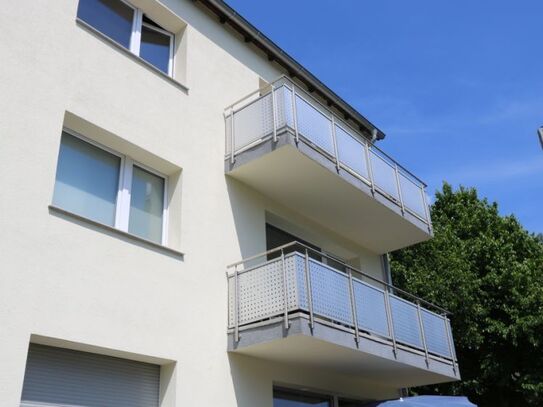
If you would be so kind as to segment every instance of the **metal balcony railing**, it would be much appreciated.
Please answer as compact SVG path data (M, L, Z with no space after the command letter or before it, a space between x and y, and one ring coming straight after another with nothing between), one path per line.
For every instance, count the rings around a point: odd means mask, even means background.
M293 133L298 144L301 140L321 153L335 164L337 168L347 171L367 184L374 194L379 193L400 207L403 213L408 212L431 227L424 183L381 150L371 143L357 131L285 76L271 84L266 94L260 90L256 91L225 109L226 131L226 158L234 163L236 155L248 149L271 139L276 140L286 129Z
M390 343L396 355L398 348L417 351L425 355L427 363L430 358L444 360L456 368L456 359L448 312L441 308L362 272L350 266L298 242L294 242L230 265L227 272L228 286L228 314L229 328L234 334L235 342L239 341L240 330L281 318L287 330L293 315L300 312L308 316L311 329L318 321L351 333L358 344L362 335ZM328 258L332 260L336 268L327 265ZM378 284L370 284L362 280L368 279Z

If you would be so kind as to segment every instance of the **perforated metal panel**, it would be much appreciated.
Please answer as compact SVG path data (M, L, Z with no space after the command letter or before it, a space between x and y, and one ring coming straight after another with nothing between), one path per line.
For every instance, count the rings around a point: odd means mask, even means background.
M420 348L424 348L423 347L417 310L417 306L394 295L390 295L390 304L394 330L395 336L397 341Z
M346 129L336 125L336 136L338 151L338 155L340 162L348 167L359 175L369 180L368 169L366 159L365 148L364 144L360 141Z
M332 123L330 119L313 106L297 95L296 98L296 108L298 128L299 133L316 145L332 155L335 155L334 150L334 146L332 136Z
M349 325L353 325L353 321L350 300L348 276L312 259L310 259L309 264L313 305L314 314L318 315Z
M285 308L284 303L284 283L282 263L280 257L265 264L243 272L238 275L238 321L241 325L282 314ZM289 310L298 309L297 284L294 255L289 255L284 258L287 277L287 302ZM230 326L234 326L234 276L229 276L229 289L230 305L229 314Z
M400 185L402 193L402 197L405 206L413 211L424 219L426 219L426 214L423 197L423 191L420 186L419 186L400 172Z
M283 85L276 89L275 93L276 95L276 106L277 128L279 129L285 126L294 127L293 120L292 92L292 91Z
M371 161L373 178L375 185L395 199L399 199L396 177L394 168L386 161L375 153L376 152L370 150L370 159Z
M356 307L357 319L358 325L360 329L364 329L384 336L389 337L390 333L388 327L385 302L385 296L384 292L361 281L353 278L353 288Z
M271 93L269 93L244 107L244 108L234 113L234 146L236 151L257 141L273 133L273 122L272 99Z
M422 308L421 312L427 347L430 352L442 356L451 357L448 342L446 327L446 323L442 316L436 314Z

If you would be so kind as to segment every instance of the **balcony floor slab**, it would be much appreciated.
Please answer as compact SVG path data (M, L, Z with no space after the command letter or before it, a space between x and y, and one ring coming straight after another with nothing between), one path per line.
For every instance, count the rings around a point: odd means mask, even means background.
M286 329L281 318L263 323L250 325L241 330L239 342L235 342L233 332L228 333L228 351L276 362L328 370L360 377L369 381L382 382L399 387L412 387L460 380L459 372L450 362L433 356L429 358L427 363L424 353L399 345L395 357L392 344L378 337L373 337L368 334L361 335L357 346L353 333L316 321L312 331L306 314L292 314L289 330Z

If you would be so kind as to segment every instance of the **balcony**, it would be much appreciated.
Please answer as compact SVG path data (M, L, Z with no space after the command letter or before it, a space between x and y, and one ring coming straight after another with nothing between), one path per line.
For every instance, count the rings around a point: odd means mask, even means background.
M386 380L387 384L403 387L409 387L458 380L459 375L450 325L446 311L438 307L343 264L341 270L326 265L323 255L300 243L294 242L232 265L227 272L228 288L228 343L229 351L284 363L309 366L318 369L327 369L374 380ZM305 253L291 252L293 247L305 249Z
M429 239L432 234L424 183L371 143L367 139L315 99L285 77L273 83L265 93L258 90L225 110L226 138L225 172L230 176L250 186L263 194L377 253L388 252Z

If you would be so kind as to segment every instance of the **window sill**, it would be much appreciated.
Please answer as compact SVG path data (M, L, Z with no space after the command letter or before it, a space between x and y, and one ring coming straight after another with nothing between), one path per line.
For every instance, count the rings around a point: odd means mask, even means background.
M140 57L134 54L129 50L114 40L105 35L84 21L76 17L76 24L83 28L115 48L119 50L126 55L146 68L174 85L186 93L189 93L189 88L169 75L165 73L148 62Z
M166 246L118 229L73 213L49 204L48 208L50 213L51 213L65 219L88 226L96 230L104 231L111 235L118 237L122 239L159 252L163 253L179 260L184 260L184 253Z

